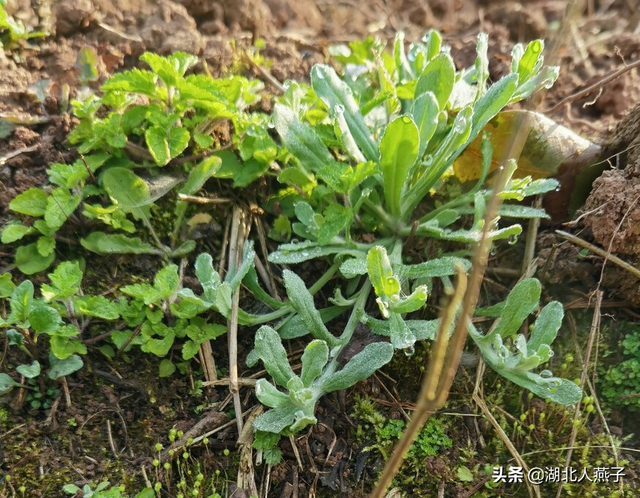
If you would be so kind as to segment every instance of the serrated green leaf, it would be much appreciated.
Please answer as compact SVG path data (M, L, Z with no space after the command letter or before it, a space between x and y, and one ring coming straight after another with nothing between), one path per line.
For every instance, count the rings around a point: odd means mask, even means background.
M9 208L15 212L35 217L39 217L44 216L47 206L48 195L42 190L38 188L32 188L16 196L9 204Z
M385 199L387 208L392 215L399 215L402 194L404 185L408 178L408 173L417 160L420 142L419 131L412 119L408 116L401 116L393 121L388 125L380 142L380 164L384 181L384 187Z
M159 304L162 299L160 292L155 288L148 284L134 284L119 288L122 292L144 302L145 305L155 304Z
M301 359L302 366L301 377L302 382L305 387L310 387L315 380L320 376L324 367L328 363L329 349L325 341L318 340L314 340L306 347Z
M101 88L102 92L118 92L139 93L154 97L156 96L156 86L157 76L150 71L138 69L126 71L121 73L117 73L110 77Z
M391 344L382 342L376 342L368 345L359 353L352 358L344 367L344 368L333 375L323 384L323 389L326 393L346 389L363 380L368 378L376 371L390 361L393 355L394 348Z
M318 339L325 341L332 347L336 344L336 338L331 334L323 323L322 318L313 301L313 297L307 289L301 278L290 270L284 270L283 274L283 278L286 291L292 305L302 319L312 336Z
M115 254L140 254L163 255L163 251L143 241L139 238L128 237L120 234L107 234L103 232L94 232L80 241L82 246L86 249L95 253L104 255Z
M46 257L50 255L54 252L56 246L56 242L54 238L49 236L43 236L39 237L36 243L38 251L41 256Z
M50 334L60 329L63 324L62 318L57 310L49 306L42 304L36 304L30 312L29 319L32 329L39 334L43 333Z
M78 293L83 276L83 273L78 262L64 262L59 264L55 271L48 276L53 286L42 284L42 293L44 298L48 301L54 298L64 300Z
M156 275L154 279L154 287L158 292L161 299L167 299L177 292L179 283L178 267L174 263L160 270Z
M13 222L8 224L3 227L2 234L0 240L3 244L8 244L12 243L21 239L25 236L34 233L34 229L16 222Z
M282 344L280 337L274 329L268 326L262 326L256 334L255 341L255 349L256 353L263 363L267 371L277 384L285 388L289 380L296 377L288 362L287 353Z
M26 275L30 275L41 272L49 267L55 258L55 254L52 253L47 256L43 256L39 253L36 242L28 245L19 247L16 251L14 262L20 271Z
M184 343L182 350L182 356L183 360L189 360L195 356L199 352L200 348L200 344L194 341L190 340Z
M107 320L116 320L120 317L118 305L103 296L87 296L75 301L76 309L84 315L100 318Z

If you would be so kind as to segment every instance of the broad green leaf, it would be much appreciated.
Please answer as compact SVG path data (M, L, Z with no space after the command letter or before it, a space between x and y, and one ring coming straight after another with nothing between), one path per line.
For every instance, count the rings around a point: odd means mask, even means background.
M323 390L328 393L349 388L358 382L368 378L376 371L390 361L393 355L394 348L391 344L382 342L376 342L368 345L359 353L352 358L344 367L344 368L333 375L323 384Z
M0 373L0 395L1 395L9 391L14 387L21 387L22 385L11 378L8 374L4 373Z
M149 352L161 358L166 356L171 348L174 342L175 336L175 331L172 329L168 329L165 336L161 339L157 339L149 338L145 340L141 347L143 352Z
M71 339L65 336L53 335L50 339L49 343L51 348L51 351L55 357L62 360L67 359L75 354L87 354L87 346L77 339Z
M495 117L510 100L516 89L518 84L518 76L515 74L511 74L502 78L498 81L490 86L486 93L482 97L478 99L473 108L473 123L469 141L474 139L493 117Z
M180 193L189 195L193 195L200 191L208 179L214 176L220 168L222 164L221 157L213 156L203 160L197 165L191 169L187 180L180 190Z
M255 255L254 244L252 240L247 240L244 245L240 266L237 268L233 265L225 277L225 281L234 292L239 287L242 281L253 266L254 268Z
M280 264L296 264L313 259L336 254L360 256L362 252L348 245L327 245L319 246L316 242L308 241L309 242L297 243L281 244L277 250L269 254L268 259L271 263Z
M519 83L522 84L535 74L541 67L543 60L542 54L544 47L544 42L541 40L532 40L527 46L524 53L518 63L518 67L517 71L519 78Z
M60 329L63 324L62 318L57 310L49 306L42 304L36 304L30 312L29 319L32 329L39 334L43 333L50 334Z
M149 151L158 165L163 166L167 164L171 159L171 154L166 129L159 126L152 126L145 131L145 138Z
M273 119L277 131L288 150L301 164L305 168L315 171L334 160L331 154L312 127L300 121L293 110L283 105L277 103L274 108Z
M401 314L411 313L420 309L424 306L428 296L427 287L423 285L418 287L409 296L391 302L389 308L390 312Z
M445 53L441 53L428 62L417 82L415 97L417 98L427 92L433 92L437 101L441 111L445 108L453 89L455 78L455 66L452 57Z
M471 265L470 261L466 259L457 257L446 256L414 265L401 265L398 273L401 278L408 278L412 279L441 277L455 275L457 272L456 267L459 266L465 271L469 270Z
M429 91L415 99L410 112L413 119L419 130L419 139L420 143L417 158L422 158L427 147L437 128L439 110L437 101L433 92Z
M389 325L389 335L393 348L398 349L405 349L412 348L417 338L413 333L406 322L399 313L392 312L389 315L388 321Z
M186 240L179 246L175 249L171 251L169 257L174 258L181 258L186 256L190 253L195 249L197 245L194 240Z
M159 369L158 377L163 378L170 377L176 370L176 366L170 359L165 359L160 362Z
M314 340L306 347L301 359L302 366L301 377L302 382L305 387L310 387L315 380L319 377L328 361L329 349L326 343L320 340Z
M26 280L15 288L11 296L10 307L11 311L10 320L23 328L28 328L28 324L33 302L34 291L34 287L30 280Z
M50 301L54 298L64 300L78 293L83 276L83 273L78 262L64 262L59 264L54 272L48 275L52 285L43 284L41 290L42 294L46 301Z
M69 190L65 188L57 188L49 195L44 216L46 224L52 229L59 229L73 213L79 205L81 200L80 196L71 194Z
M283 275L284 283L287 293L292 305L301 317L304 323L313 337L327 342L331 348L336 344L336 338L330 333L324 324L321 316L314 303L313 298L301 278L290 270L284 270Z
M260 379L256 382L255 391L256 396L262 404L271 408L276 408L289 403L289 396L281 392L265 379Z
M27 275L31 275L42 271L48 268L55 258L55 254L52 253L47 256L42 256L38 250L37 243L33 243L28 245L18 247L15 256L15 264L21 272Z
M9 208L15 212L35 217L39 217L44 216L47 206L48 195L42 190L38 188L32 188L16 196L9 204Z
M532 372L518 371L494 368L499 374L543 399L548 399L556 403L564 405L573 405L579 401L583 394L579 386L570 380L556 377L545 378L538 374Z
M540 313L537 318L527 344L527 350L530 355L534 354L538 351L540 347L545 345L549 346L555 340L557 333L561 326L564 315L563 307L561 303L554 301L545 306Z
M118 204L126 213L151 203L151 196L148 184L141 178L128 168L120 167L112 167L105 171L101 178L103 186L109 195L118 202Z
M362 257L358 258L350 258L344 261L340 266L340 272L345 278L350 279L367 273L367 260Z
M384 181L384 187L385 199L387 208L392 215L399 215L403 187L408 178L408 173L418 158L420 142L419 131L412 119L408 116L401 116L393 121L388 125L380 142L380 164Z
M80 241L82 246L86 249L93 252L104 255L115 254L140 254L163 255L163 251L143 241L139 238L128 237L120 234L107 234L103 232L94 232Z
M378 149L373 139L350 89L338 76L331 66L316 64L311 71L311 80L312 86L317 95L323 100L333 115L337 106L344 110L344 116L350 131L358 147L368 161L378 161Z
M299 314L295 313L290 317L284 320L276 327L281 338L284 339L291 339L305 336L305 335L309 334L309 330ZM337 317L344 313L345 309L343 307L335 306L330 307L319 310L319 312L323 322L327 323Z
M59 359L52 355L49 356L50 363L52 367L49 372L48 375L50 379L55 380L69 375L79 370L83 367L83 360L77 355L74 354L66 359Z
M521 280L515 287L514 287L507 298L506 303L501 315L498 323L492 331L491 336L498 334L504 338L514 335L527 317L537 309L541 292L541 286L539 280L532 278Z
M34 229L16 222L13 222L8 224L3 227L2 233L0 241L4 244L9 244L16 241L21 239L25 236L34 233Z
M295 377L295 375L289 364L287 353L282 344L280 337L274 329L268 326L262 326L256 334L255 341L255 350L257 355L263 363L266 370L279 386L286 387L289 380Z
M12 276L8 271L0 276L0 298L5 298L10 296L13 292L16 287L12 280Z
M29 379L32 379L40 375L41 371L41 367L40 363L36 360L34 360L31 365L25 365L27 364L20 365L16 367L16 371L21 375ZM1 387L0 390L1 392Z
M286 404L270 410L255 419L253 425L256 430L275 433L278 434L293 423L295 419L295 413L300 410L298 407L291 404Z

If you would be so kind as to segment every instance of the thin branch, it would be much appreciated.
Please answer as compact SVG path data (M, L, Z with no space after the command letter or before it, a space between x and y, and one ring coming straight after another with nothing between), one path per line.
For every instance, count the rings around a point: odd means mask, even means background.
M546 111L543 111L544 114L553 114L563 107L565 104L573 102L601 88L601 87L614 80L626 73L640 66L640 59L604 77L597 82L585 88L566 97Z

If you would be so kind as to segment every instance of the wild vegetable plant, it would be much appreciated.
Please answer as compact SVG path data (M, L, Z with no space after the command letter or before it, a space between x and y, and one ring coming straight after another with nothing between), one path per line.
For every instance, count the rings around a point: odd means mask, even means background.
M26 27L21 21L16 19L9 15L5 9L6 1L0 1L0 49L12 49L18 46L24 42L36 38L45 37L46 33L38 31L33 31Z
M195 248L195 242L189 238L186 215L189 206L175 195L191 196L199 192L210 177L231 178L235 187L245 186L264 174L278 154L278 148L269 135L268 115L257 112L246 112L247 107L260 101L261 82L237 76L216 79L203 75L185 73L197 63L197 56L178 52L167 58L147 52L140 57L151 69L134 69L113 75L101 86L102 96L89 94L73 102L74 112L80 121L68 138L84 156L72 164L53 164L48 169L50 187L30 189L16 197L8 207L26 220L12 222L2 230L2 242L6 244L34 238L34 242L18 247L14 261L24 274L33 274L44 270L52 264L63 225L70 221L76 232L82 233L81 245L86 249L99 254L148 254L167 259L183 257ZM158 202L163 202L163 209L172 212L172 231L168 235L157 229L163 217L158 215ZM224 130L229 127L233 132L227 144Z
M424 39L405 50L403 35L397 35L391 55L380 41L368 39L334 51L336 58L344 64L342 77L329 65L313 66L310 85L291 83L275 107L273 119L278 133L289 154L278 178L285 186L273 202L282 213L272 234L285 238L289 232L303 239L282 244L269 258L272 263L297 264L319 258L330 260L330 273L340 270L330 307L318 311L302 280L291 271L284 271L285 288L296 315L274 327L264 326L258 331L249 364L261 360L277 387L262 378L255 388L259 400L270 409L254 422L258 432L257 444L263 449L269 433L291 434L316 421L314 411L317 400L325 393L351 386L390 361L395 348L411 352L416 340L433 339L439 321L413 319L411 314L423 309L437 277L447 286L457 267L470 268L463 249L452 255L443 252L454 243L473 244L480 238L487 199L493 194L489 176L493 166L491 136L482 136L481 163L475 184L461 185L450 173L454 161L504 107L554 83L558 69L543 66L542 40L513 48L510 74L488 86L487 35L479 35L475 67L458 72L438 33L432 30ZM471 335L489 365L512 381L542 396L568 405L578 400L581 392L571 382L552 377L548 370L538 374L531 371L552 356L551 345L563 316L559 303L548 304L540 313L529 341L515 333L526 317L537 309L541 286L533 279L522 282L504 304L491 309L500 311L497 326L485 335L475 330ZM516 201L557 188L555 179L511 178L501 195L503 199ZM375 333L390 339L370 344L342 367L340 357L358 324L364 324ZM442 240L440 256L417 264L407 264L405 250L409 238ZM280 339L308 335L312 337L302 356L302 370L298 376L290 366ZM543 210L506 203L499 214L511 218L545 217ZM491 240L509 239L513 243L523 228L516 223L497 228L489 234ZM333 334L324 323L345 311L348 315L344 329ZM505 344L513 338L518 353L512 354ZM370 297L375 297L377 309L367 307Z

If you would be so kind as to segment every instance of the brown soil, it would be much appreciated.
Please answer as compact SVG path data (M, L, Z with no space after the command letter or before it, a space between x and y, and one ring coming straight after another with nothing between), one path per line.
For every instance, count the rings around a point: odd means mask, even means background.
M536 37L553 38L564 14L565 1L433 0L396 0L369 2L326 0L53 0L10 5L8 11L28 24L48 30L52 36L14 52L0 52L0 115L21 122L10 136L0 140L0 225L9 218L8 204L20 191L45 184L48 164L73 161L77 153L64 142L75 121L62 106L66 102L65 91L73 98L80 84L75 60L80 49L89 46L99 54L100 82L113 72L134 66L145 49L165 54L180 50L198 54L214 75L223 74L234 58L230 40L247 47L258 37L266 38L265 57L273 64L269 71L278 81L307 79L311 65L328 60L327 46L369 36L392 37L397 29L404 29L408 40L419 38L428 28L439 28L460 67L473 64L477 32L490 33L491 79L496 80L507 71L512 45ZM21 478L31 496L58 498L62 484L97 481L142 483L140 467L153 459L155 442L165 443L171 426L188 431L226 396L226 388L205 389L205 406L191 375L169 380L157 378L157 361L147 358L113 366L95 349L88 355L88 365L70 384L71 406L60 400L51 411L10 412L9 431L0 441L5 448L2 470ZM603 88L602 93L582 98L550 117L604 146L614 168L598 179L583 211L590 213L581 219L594 243L637 264L640 254L640 109L636 107L612 134L617 122L640 100L640 74L634 69ZM382 461L368 462L353 438L349 413L353 399L342 393L323 398L317 413L320 423L299 441L301 454L284 444L285 462L273 470L273 496L308 496L317 489L326 496L364 496ZM627 0L592 2L596 11L579 13L574 19L578 27L551 59L562 65L559 81L539 106L544 111L556 103L640 56L637 29L640 11ZM565 243L557 250L558 241L550 230L539 240L541 277L561 296L569 289L590 291L598 281L602 259L580 260L578 249ZM609 263L602 286L608 295L640 305L640 287L636 278ZM232 474L238 463L232 456L200 450L203 464ZM384 400L398 417L402 408L373 381L361 384L352 391ZM211 438L211 450L235 449L236 431L230 427ZM462 427L450 456L454 466L472 431ZM12 248L0 244L0 270L11 267ZM444 459L424 462L435 474L448 475ZM46 100L38 102L32 85L48 79ZM218 339L216 358L224 368L226 345ZM463 489L452 487L446 496L466 496ZM306 469L297 471L296 459L302 458ZM483 440L475 425L473 441ZM491 427L481 427L488 438ZM140 271L152 275L150 267Z

